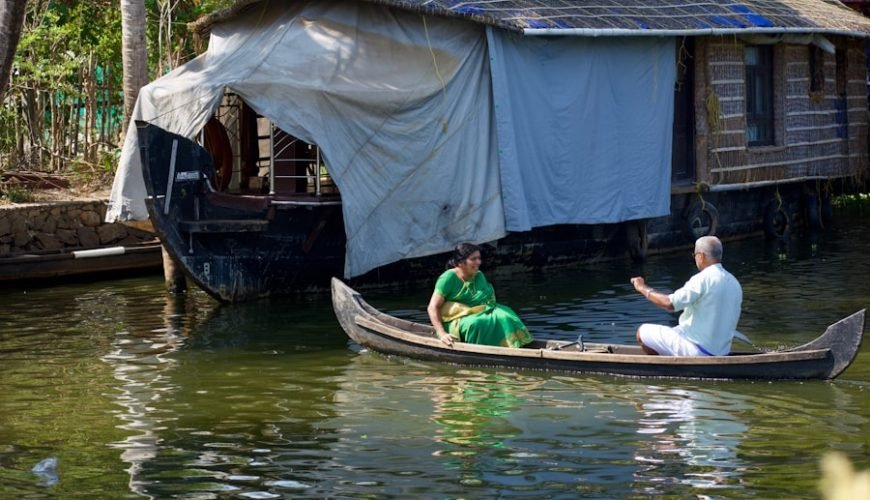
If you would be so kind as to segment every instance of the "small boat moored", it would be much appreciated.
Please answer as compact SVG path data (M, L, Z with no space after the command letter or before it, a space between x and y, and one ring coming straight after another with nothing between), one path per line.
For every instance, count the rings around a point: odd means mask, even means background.
M777 352L733 352L727 356L681 357L646 355L637 345L589 343L547 340L536 340L522 348L514 348L458 343L449 348L435 337L434 329L429 325L408 321L383 313L367 303L360 294L338 279L332 278L332 302L337 319L348 336L362 346L384 354L403 356L416 359L467 365L498 366L525 369L550 370L648 377L731 379L835 379L851 364L858 352L863 338L865 310L859 311L829 326L821 336L801 346Z
M48 279L89 278L110 273L115 277L122 273L134 273L150 271L159 272L163 264L161 243L156 239L135 244L119 245L89 249L43 252L32 252L0 257L0 285L23 282L34 282Z

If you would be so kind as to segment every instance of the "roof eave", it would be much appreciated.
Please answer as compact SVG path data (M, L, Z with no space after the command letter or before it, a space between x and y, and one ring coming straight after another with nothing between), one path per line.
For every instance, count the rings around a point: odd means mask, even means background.
M590 28L524 28L520 25L489 16L436 8L426 4L418 4L393 0L361 0L368 3L385 5L420 14L461 19L529 36L639 37L652 36L709 36L755 34L819 34L849 36L863 38L870 38L870 29L863 31L857 29L830 27L740 27L718 28L666 29ZM213 25L227 20L237 15L243 10L266 0L237 0L235 4L228 8L201 18L188 24L188 29L201 38L207 36Z
M819 34L849 36L863 38L870 38L870 32L843 30L828 28L787 28L715 28L678 30L670 29L603 29L581 28L527 28L522 30L522 34L528 36L567 36L600 37L635 37L658 36L662 37L677 36L712 36L762 34L768 35L787 34Z

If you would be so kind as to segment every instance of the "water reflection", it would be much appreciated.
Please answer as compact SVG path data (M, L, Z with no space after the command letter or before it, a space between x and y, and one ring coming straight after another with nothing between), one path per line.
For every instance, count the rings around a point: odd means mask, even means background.
M608 386L593 379L456 367L384 357L368 351L354 357L345 370L346 380L336 395L336 415L331 424L347 432L347 442L332 449L335 460L347 470L365 472L355 486L377 484L384 496L410 495L418 481L433 482L441 496L484 497L547 492L551 495L602 494L601 484L626 483L635 470L630 451L615 443L624 443L622 436L633 429L636 416L634 406L613 398ZM355 489L362 495L369 489Z
M746 466L738 457L739 445L748 427L738 418L752 407L746 398L738 394L721 390L713 392L663 386L649 386L646 401L641 402L638 432L643 437L635 459L645 465L637 473L638 482L643 486L642 494L664 494L672 486L668 483L676 482L698 488L725 488L737 486L741 469Z
M506 417L524 402L512 389L508 378L497 373L478 379L443 377L433 380L424 379L420 383L433 385L432 397L435 402L433 419L439 426L435 440L461 447L485 446L502 447L504 442L493 435L492 428L500 428L500 435L511 437L519 432L516 428L513 433L498 424L507 422ZM475 451L449 451L446 453L458 456L473 455Z
M115 333L110 352L100 358L112 367L113 376L120 382L115 400L125 410L117 416L124 422L120 427L132 433L120 442L108 443L110 447L122 450L120 459L128 464L129 486L131 492L152 498L147 492L148 481L139 477L146 463L155 458L163 441L159 433L168 429L168 424L173 418L163 418L155 408L161 400L171 396L177 389L171 379L171 371L178 363L168 355L184 346L186 318L185 307L188 301L186 295L174 296L167 294L162 316L164 326L144 332L124 330Z
M513 425L511 415L525 403L522 394L534 389L539 383L522 383L518 388L511 378L499 373L479 373L460 371L457 375L440 377L430 381L434 403L432 419L437 425L433 436L435 448L433 456L444 458L446 466L461 484L468 486L498 483L505 473L520 475L523 471L510 465L514 461L509 457L502 457L504 464L510 469L504 472L491 469L491 461L486 455L499 455L511 448L517 437L523 434L522 428ZM515 450L513 454L519 457L522 453ZM421 383L429 382L425 378Z
M113 366L115 377L122 382L118 402L124 406L123 427L132 435L110 445L123 450L121 459L129 464L130 490L139 495L161 498L183 492L188 495L210 497L232 493L241 497L272 498L282 492L308 489L311 485L310 470L328 469L329 454L324 451L336 438L332 432L321 432L319 422L330 418L335 384L332 375L340 371L341 363L331 363L320 354L324 346L339 347L344 356L346 342L318 335L324 324L322 306L310 307L272 301L225 307L196 300L168 298L163 311L163 326L138 333L120 332L106 361Z

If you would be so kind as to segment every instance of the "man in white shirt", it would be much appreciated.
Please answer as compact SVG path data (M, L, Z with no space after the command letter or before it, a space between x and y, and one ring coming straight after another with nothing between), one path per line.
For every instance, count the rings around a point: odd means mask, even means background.
M631 284L652 303L668 311L683 311L676 327L651 324L642 324L637 331L637 339L645 352L652 355L699 356L726 355L730 352L731 344L741 312L742 289L736 278L722 267L721 262L723 250L721 241L713 236L704 236L695 241L694 260L699 271L681 288L671 294L657 292L647 285L643 277L631 277Z

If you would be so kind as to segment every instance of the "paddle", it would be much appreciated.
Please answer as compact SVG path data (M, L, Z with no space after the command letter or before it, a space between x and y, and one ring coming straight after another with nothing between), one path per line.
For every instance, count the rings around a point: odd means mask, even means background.
M739 340L753 347L756 347L754 343L746 336L740 332L738 331L734 331L734 337Z
M582 339L582 334L577 336L577 340L572 342L560 345L552 346L549 347L548 350L559 350L575 345L579 345L578 349L582 352L585 350L584 343Z

